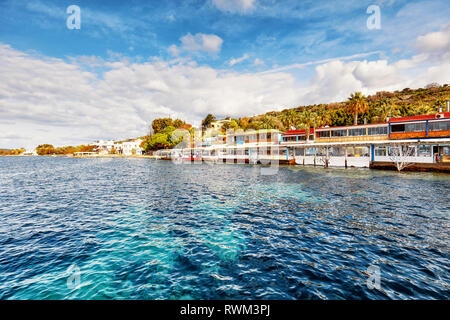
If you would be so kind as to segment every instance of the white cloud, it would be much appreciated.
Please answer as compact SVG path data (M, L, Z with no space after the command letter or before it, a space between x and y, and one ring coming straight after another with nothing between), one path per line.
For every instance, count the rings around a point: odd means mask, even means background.
M386 60L366 61L352 61L346 62L339 60L332 61L318 65L315 69L316 73L314 77L307 88L303 88L302 104L315 103L321 102L322 103L345 100L351 92L360 91L366 94L373 94L379 91L392 91L402 89L408 87L412 88L423 87L431 82L444 83L448 83L448 75L450 71L450 58L435 65L432 64L433 60L429 60L423 53L406 60L401 60L394 63L390 63Z
M234 59L236 58L231 59L228 64L230 65L228 66L234 66L234 65L242 62L248 59L249 57L249 55L248 54L244 54L242 57L238 58Z
M238 116L261 113L272 109L276 106L289 106L299 99L295 88L295 78L287 73L274 73L266 75L246 74L215 69L184 61L172 63L157 59L139 64L130 62L125 59L112 62L104 61L102 68L110 69L98 77L95 73L86 71L84 67L87 62L97 65L103 60L90 57L84 57L66 62L60 59L40 57L15 50L6 45L0 45L0 73L9 75L0 84L0 117L2 132L7 134L0 136L0 147L23 146L29 148L41 143L50 143L57 145L87 143L96 139L133 137L145 134L149 123L153 118L170 115L179 117L197 124L208 112L220 116Z
M56 145L88 143L96 139L133 137L145 134L150 121L156 117L167 116L179 117L197 125L207 113L214 113L217 117L226 116L238 117L258 114L287 107L344 100L354 91L371 94L381 90L395 90L407 87L422 87L431 82L447 83L450 72L450 56L441 53L445 47L444 40L436 42L435 37L428 34L418 39L420 49L414 57L390 63L387 59L361 60L332 59L308 64L303 67L314 68L314 76L304 79L298 78L283 68L264 73L242 73L197 65L194 61L183 59L168 61L155 58L143 63L131 62L128 58L111 54L112 61L106 61L102 58L85 56L72 58L67 61L18 51L6 45L0 44L0 74L5 75L0 83L0 147L24 147L29 148L41 143L51 143ZM100 74L88 70L102 70ZM441 52L439 59L435 52Z
M238 12L242 13L251 11L255 8L255 4L256 0L212 0L213 4L220 10L225 12L229 12L233 13Z
M171 45L168 49L169 53L173 56L178 56L180 52L178 47L175 45Z
M450 60L450 23L441 27L439 31L426 34L417 38L416 45L417 49L421 52L427 54L434 59L441 60Z
M198 33L194 35L189 33L180 39L181 40L183 49L190 51L204 51L210 53L216 53L220 52L223 41L219 36L212 34L208 34Z
M330 62L338 60L352 60L366 57L374 55L379 55L383 52L379 51L372 51L374 52L360 53L348 56L332 58L320 60L306 62L304 63L297 63L290 65L280 67L278 66L274 66L274 68L270 70L264 71L263 73L286 71L294 69L303 69L308 66L324 64L328 62Z
M260 66L265 65L264 61L258 58L255 58L254 62L253 60L253 65L256 66Z

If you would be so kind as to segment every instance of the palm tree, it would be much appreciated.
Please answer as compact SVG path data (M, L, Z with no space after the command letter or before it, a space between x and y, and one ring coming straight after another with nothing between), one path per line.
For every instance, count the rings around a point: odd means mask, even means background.
M320 127L328 125L332 124L331 123L331 115L325 111L321 112L318 112L316 117L315 122L316 127Z
M293 109L289 109L287 110L282 112L279 118L280 118L281 121L283 125L286 129L290 129L290 127L295 125L297 114L297 112Z
M384 99L378 102L375 108L375 110L377 115L376 120L379 122L386 122L387 118L390 117L396 117L400 116L400 113L395 104L392 103L391 99Z
M216 117L214 115L210 114L208 114L202 121L202 127L203 129L207 129L207 128L211 127L211 123L215 121L216 121Z
M366 97L360 92L354 92L356 93L352 93L348 99L347 103L347 107L348 111L354 114L354 125L357 125L358 121L358 115L359 113L363 113L368 111L369 106L366 100Z
M296 121L295 123L296 127L304 129L305 131L306 140L309 141L309 132L312 126L315 130L316 127L321 125L320 120L320 119L317 113L312 111L309 109L304 109L303 112L296 117Z
M275 117L269 115L265 115L263 119L261 119L260 129L275 129L277 128L276 119Z

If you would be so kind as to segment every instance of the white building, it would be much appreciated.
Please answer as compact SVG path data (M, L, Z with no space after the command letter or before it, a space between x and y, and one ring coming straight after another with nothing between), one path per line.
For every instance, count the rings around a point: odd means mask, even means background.
M133 155L142 155L143 150L140 146L143 140L141 139L135 139L129 140L124 141L116 142L112 140L106 140L108 141L100 140L92 144L96 146L95 151L100 155L112 154L113 149L115 150L114 154L120 154L128 156Z
M224 119L222 120L218 120L211 123L211 128L212 128L216 130L220 130L225 123L230 123L231 121L232 120Z
M115 142L112 140L103 141L105 140L98 140L100 141L96 141L93 145L97 147L96 148L95 150L99 153L98 154L102 155L111 153L111 151L114 147L115 149Z
M129 156L130 155L142 155L143 150L140 146L143 140L141 139L136 139L129 141L125 141L120 144L121 146L120 145L121 154Z
M36 149L32 149L34 150L29 150L25 151L22 155L27 156L36 156L38 155L36 151Z

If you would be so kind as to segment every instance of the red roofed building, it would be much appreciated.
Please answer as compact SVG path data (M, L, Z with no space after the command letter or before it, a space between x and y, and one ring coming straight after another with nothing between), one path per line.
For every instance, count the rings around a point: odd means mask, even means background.
M411 117L394 118L389 120L389 139L403 139L426 138L431 138L450 137L450 112L441 112L436 114L431 115L409 116Z

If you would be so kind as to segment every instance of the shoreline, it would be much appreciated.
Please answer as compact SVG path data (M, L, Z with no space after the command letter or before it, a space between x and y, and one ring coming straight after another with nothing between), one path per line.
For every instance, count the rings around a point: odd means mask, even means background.
M66 158L75 158L79 159L84 158L125 158L146 159L150 159L170 161L172 159L162 158L157 156L151 155L114 155L108 154L106 155L90 155L78 156L56 155L4 155L0 156L1 157L43 157ZM450 174L450 165L444 164L433 164L415 163L411 163L408 167L404 168L403 171L414 172L436 172ZM387 162L382 163L371 163L367 169L375 170L379 170L396 171L395 164ZM292 161L281 161L279 165L286 166L300 166L323 167L319 165L305 165L297 164ZM237 161L228 162L224 161L219 161L219 163L225 163L238 164ZM346 169L354 169L355 167L351 166ZM202 159L202 162L210 161L206 159Z
M66 155L1 155L0 157L44 157L65 158L144 158L157 159L157 157L152 155L100 155L79 156Z

